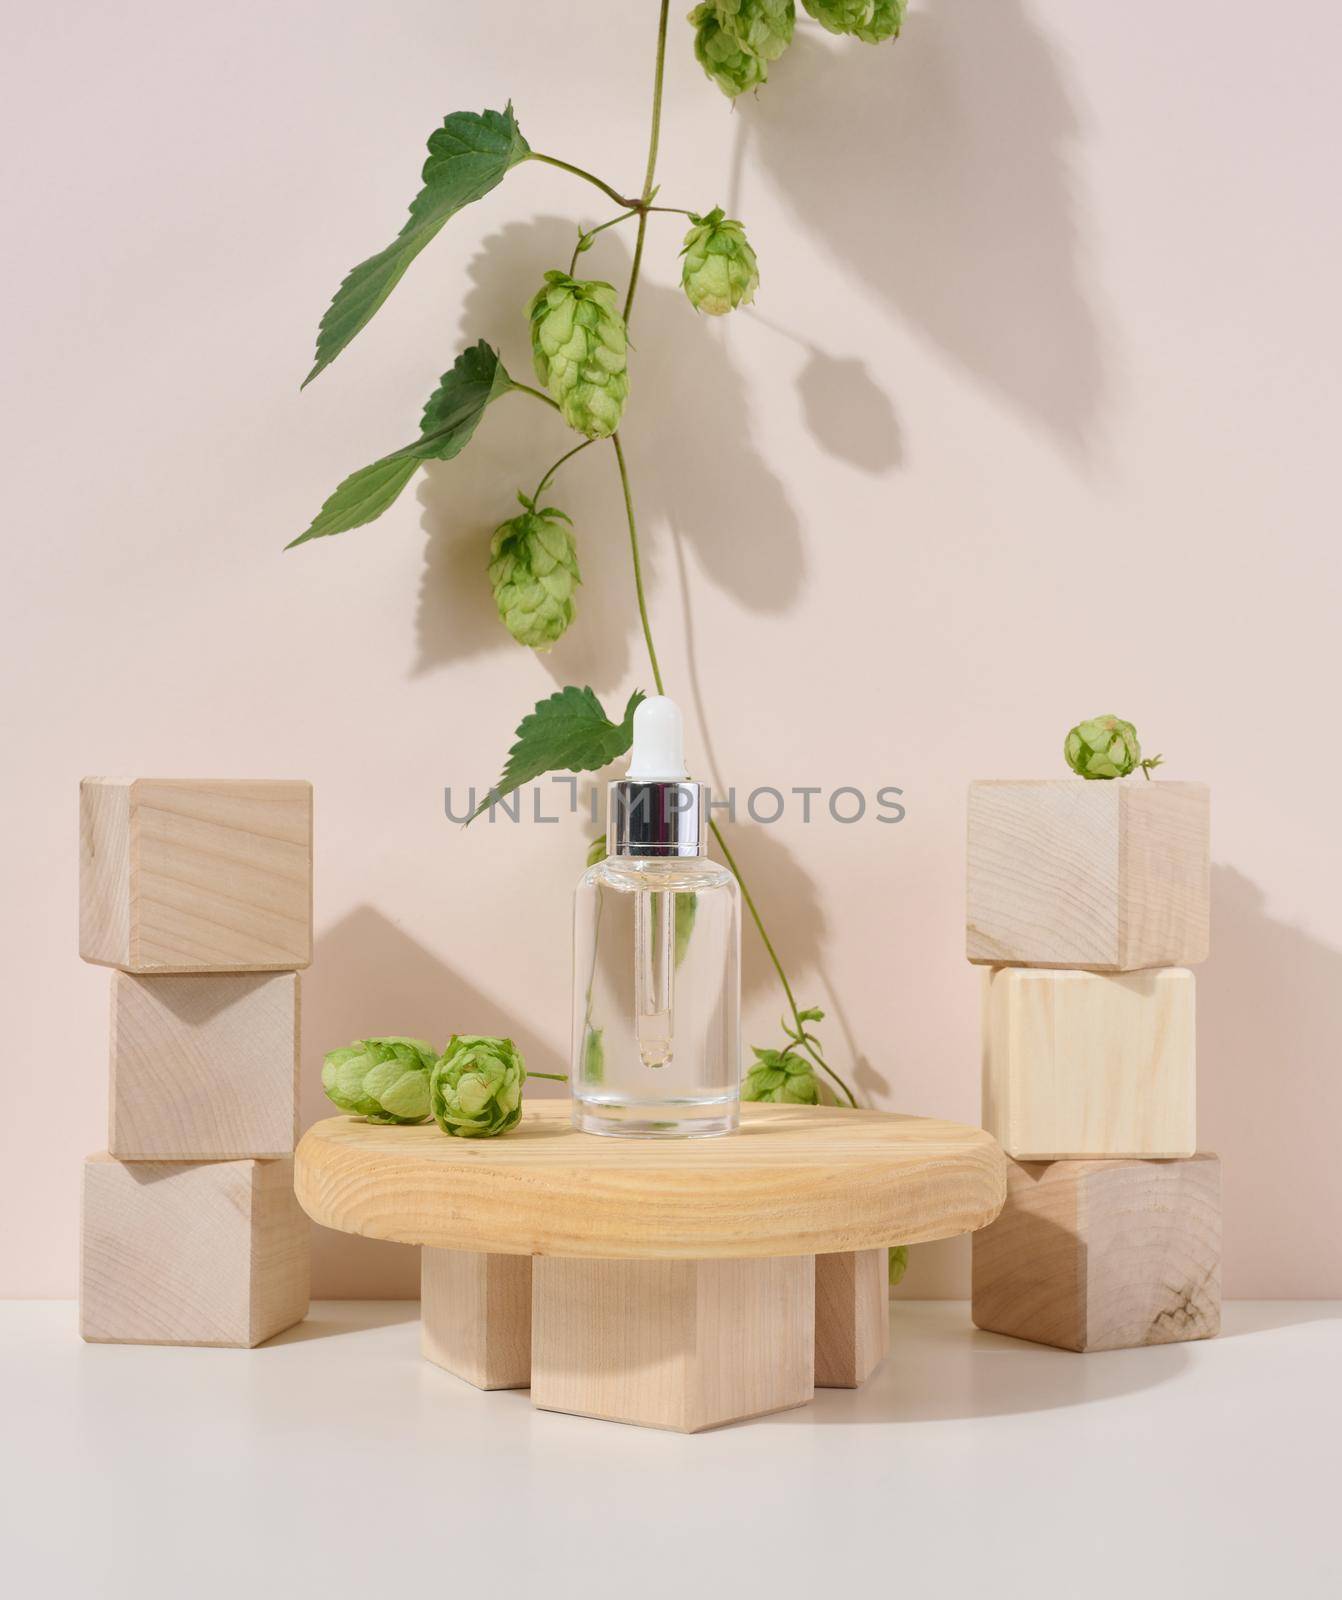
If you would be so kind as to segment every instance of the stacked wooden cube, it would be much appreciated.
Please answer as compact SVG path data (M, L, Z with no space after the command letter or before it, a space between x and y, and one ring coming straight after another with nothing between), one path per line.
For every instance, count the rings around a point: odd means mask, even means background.
M1187 967L1206 959L1209 931L1209 796L1203 784L1077 780L974 783L969 799L967 953L983 974L983 1121L1010 1158L1008 1199L999 1219L973 1237L973 1318L979 1328L1082 1351L1205 1338L1220 1330L1220 1161L1197 1151L1195 1116L1195 976Z
M88 778L80 793L80 954L87 961L112 967L108 1151L86 1160L83 1177L80 1299L82 1336L93 1342L254 1346L304 1318L309 1302L309 1225L294 1196L292 1159L298 1120L299 971L311 958L312 789L306 782Z

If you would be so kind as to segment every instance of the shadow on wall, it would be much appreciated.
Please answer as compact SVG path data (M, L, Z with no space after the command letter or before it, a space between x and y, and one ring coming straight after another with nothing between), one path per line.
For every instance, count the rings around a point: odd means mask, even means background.
M748 392L730 356L728 329L692 311L682 293L644 280L636 298L631 406L624 439L638 519L644 577L657 634L666 640L679 611L691 664L688 680L667 687L693 709L709 759L706 775L719 790L731 782L712 747L712 714L694 674L692 586L706 576L750 610L785 614L800 590L804 567L799 523L779 480L750 442ZM546 468L576 441L561 421L524 396L511 396L492 407L469 449L455 461L429 466L418 489L427 539L417 621L417 674L490 652L518 651L496 616L485 571L491 529L516 511L516 489L532 492ZM611 446L602 441L569 463L542 498L572 516L583 578L575 622L553 651L535 658L556 685L585 682L604 695L631 681L652 690L638 619L622 493ZM577 231L572 220L547 217L506 226L486 239L470 267L471 285L461 317L462 341L483 336L497 345L510 372L530 381L531 353L524 308L549 266L567 267ZM817 960L824 926L814 885L771 831L750 825L729 830L748 877L765 896L764 910L794 978ZM585 259L584 270L623 284L629 269L627 242L607 234ZM772 970L752 930L746 930L743 987L749 996L772 982ZM674 256L680 237L678 219L650 245ZM682 590L676 606L669 591L674 581Z
M839 271L854 274L996 397L1009 403L1079 460L1091 455L1105 393L1103 340L1084 283L1083 218L1073 166L1083 123L1060 60L1020 0L939 0L935 7L912 16L896 46L859 47L801 26L763 94L739 103L738 136L798 218L830 250ZM805 403L808 416L824 415L820 394ZM810 379L818 391L828 382L822 365ZM819 443L834 449L812 422Z
M666 530L684 536L705 576L751 611L785 614L799 592L804 570L799 522L778 478L750 442L749 392L730 355L729 331L694 313L682 293L644 280L634 310L630 408L623 434L640 531L645 581L655 620L665 631ZM516 511L515 489L533 490L545 469L577 440L561 421L524 396L510 396L492 408L471 447L456 461L428 467L419 491L427 540L418 624L418 673L490 650L517 650L494 612L485 570L491 530ZM624 511L612 447L599 442L564 469L544 498L573 516L583 577L576 622L551 653L537 657L557 683L587 682L600 691L648 673L638 624ZM484 337L499 347L510 372L531 382L532 363L524 309L549 267L567 268L576 234L575 223L555 216L507 226L487 238L473 261L461 322L462 340ZM608 234L592 249L583 270L622 285L630 268L627 243ZM674 260L680 234L666 229L650 246Z
M443 1045L453 1031L513 1035L530 1066L541 1072L565 1072L567 1066L511 1012L463 979L373 907L358 907L317 940L312 968L302 978L301 1126L337 1113L320 1088L323 1053L362 1036L398 1033ZM419 1293L419 1252L415 1247L356 1237L313 1226L313 1298L417 1298ZM561 1086L537 1082L527 1093L538 1098L563 1091Z
M1219 864L1212 869L1211 957L1198 971L1198 1121L1200 1145L1222 1156L1225 1205L1225 1295L1243 1294L1237 1262L1255 1260L1254 1294L1264 1298L1328 1298L1342 1296L1342 1252L1337 1221L1342 1215L1342 1166L1337 1153L1337 1130L1342 1124L1342 1079L1338 1072L1338 1042L1342 1035L1342 953L1269 916L1261 890L1232 867ZM1308 1172L1314 1198L1302 1205L1292 1180L1297 1172Z

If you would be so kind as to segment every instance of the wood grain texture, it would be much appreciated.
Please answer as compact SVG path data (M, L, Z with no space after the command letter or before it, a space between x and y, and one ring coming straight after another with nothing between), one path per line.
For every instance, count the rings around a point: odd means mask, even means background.
M664 1141L603 1138L574 1132L567 1100L529 1104L516 1131L491 1141L447 1138L435 1126L380 1128L346 1117L328 1119L307 1130L295 1154L298 1198L313 1220L341 1231L443 1248L611 1259L634 1257L675 1259L734 1258L844 1251L947 1237L980 1227L997 1214L1005 1194L1005 1160L995 1141L981 1130L941 1121L827 1107L743 1105L741 1132L718 1139Z
M1210 863L1209 792L1204 784L1138 780L1088 781L1080 779L974 782L969 790L966 952L970 962L1117 971L1200 963L1208 952Z
M312 786L297 780L181 780L86 778L81 784L80 875L80 955L86 960L142 973L296 969L309 965L311 954Z
M421 1259L421 1349L425 1358L477 1387L486 1390L530 1387L531 1373L532 1265L530 1258L425 1248Z
M1190 1157L1196 1150L1195 978L1186 968L1157 968L1124 975L1007 967L991 969L983 975L983 1118L985 1127L1017 1160L1051 1160L1070 1157Z
M1063 1161L1044 1164L1010 1164L1008 1200L1000 1218L973 1241L973 1320L982 1329L1083 1352L1208 1338L1219 1332L1221 1243L1220 1162L1211 1154L1175 1161Z
M80 1316L82 1337L90 1342L255 1346L305 1317L309 1298L309 1227L292 1194L292 1161L195 1163L119 1162L98 1154L85 1162L82 1213Z
M880 1364L889 1351L889 1314L888 1253L883 1249L816 1255L815 1386L853 1388L860 1386Z
M146 976L115 972L111 988L111 1071L109 1101L109 1153L120 1160L209 1160L291 1157L297 1135L299 1040L299 978L297 973L196 974Z
M815 1274L810 1256L743 1260L581 1260L537 1257L533 1274L532 1399L537 1407L688 1433L807 1403L814 1395Z

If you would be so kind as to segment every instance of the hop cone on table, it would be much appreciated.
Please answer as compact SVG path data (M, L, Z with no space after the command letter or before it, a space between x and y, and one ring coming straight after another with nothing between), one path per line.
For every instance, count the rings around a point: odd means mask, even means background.
M689 20L695 30L694 51L706 73L731 99L766 82L768 63L778 58L791 42L795 20L794 0L706 0L689 13Z
M743 1101L818 1105L820 1098L819 1085L810 1062L790 1051L783 1052L755 1047L754 1052L757 1059L744 1078L741 1091Z
M855 37L866 43L879 43L899 35L907 9L907 0L802 0L804 7L811 16L830 32Z
M1162 757L1143 759L1137 733L1133 724L1113 716L1104 716L1079 723L1067 735L1064 747L1065 758L1070 768L1085 779L1111 779L1126 776L1139 768L1148 779L1152 769L1161 763Z
M683 250L682 284L689 300L696 309L711 315L721 315L752 301L759 282L757 258L739 221L727 218L719 206L703 217L691 214L692 226L685 239Z
M614 287L606 282L577 280L562 272L550 271L528 307L535 371L571 427L591 438L605 438L617 429L628 393L626 330Z
M524 509L520 515L502 523L492 534L488 575L501 620L519 643L535 650L548 650L566 630L575 615L575 593L580 577L570 519L556 508L537 508L531 500L519 493L518 498Z
M485 1036L454 1035L431 1071L430 1102L433 1117L445 1134L464 1137L493 1137L507 1132L520 1121L522 1109L522 1088L526 1075L523 1057L511 1039Z
M424 1122L429 1115L430 1075L437 1053L426 1041L401 1037L367 1038L325 1054L322 1072L322 1085L329 1099L340 1109L378 1124L412 1124Z

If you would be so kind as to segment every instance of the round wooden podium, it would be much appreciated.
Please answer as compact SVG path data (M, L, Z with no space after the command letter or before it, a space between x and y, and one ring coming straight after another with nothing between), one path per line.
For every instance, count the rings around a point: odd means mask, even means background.
M344 1116L317 1123L301 1140L295 1158L296 1195L313 1220L341 1231L423 1245L422 1312L425 1356L480 1387L531 1387L533 1402L544 1408L690 1431L808 1402L816 1386L857 1386L880 1361L887 1345L884 1249L974 1231L996 1217L1005 1196L1005 1160L996 1142L983 1131L937 1120L835 1108L746 1105L739 1134L706 1140L637 1140L586 1136L571 1129L568 1101L536 1101L512 1134L481 1141L445 1137L435 1126L379 1127Z

